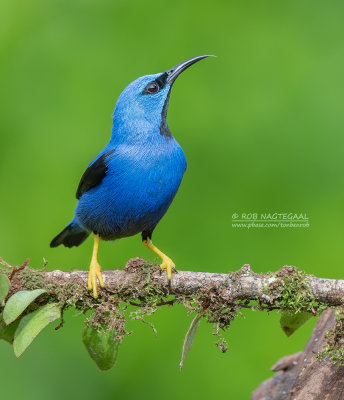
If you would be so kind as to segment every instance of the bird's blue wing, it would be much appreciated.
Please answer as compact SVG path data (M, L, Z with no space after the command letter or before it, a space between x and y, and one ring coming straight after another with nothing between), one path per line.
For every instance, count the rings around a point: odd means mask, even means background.
M112 149L101 155L98 159L89 166L83 174L76 192L76 199L80 199L81 195L86 192L92 188L100 184L105 176L108 168L107 163L107 159L116 149Z

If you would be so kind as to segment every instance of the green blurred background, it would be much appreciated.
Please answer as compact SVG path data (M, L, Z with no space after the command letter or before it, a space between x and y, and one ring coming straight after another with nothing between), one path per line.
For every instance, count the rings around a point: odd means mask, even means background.
M1 86L0 157L1 202L0 213L0 255L15 266L30 256L32 266L41 267L46 257L49 269L87 269L91 253L91 239L78 249L49 249L49 242L71 218L76 201L74 195L79 180L87 165L108 141L111 128L111 116L117 97L127 84L141 75L163 71L181 61L199 54L216 54L218 59L208 59L194 66L179 78L172 92L168 117L170 129L186 152L188 169L177 197L155 232L155 242L172 257L180 269L227 272L249 263L256 272L275 270L286 264L296 265L309 273L330 278L343 278L343 153L344 47L343 2L303 1L173 1L43 0L20 1L2 0L0 4L0 82ZM216 348L211 326L203 322L181 374L178 367L183 339L191 319L181 306L160 310L151 320L159 331L156 339L148 326L136 321L127 324L134 333L123 341L115 368L107 372L99 372L83 347L80 338L83 318L69 311L65 327L57 332L48 327L20 359L16 360L9 345L0 342L1 374L1 399L135 399L168 399L213 398L248 399L252 390L271 375L269 368L278 358L303 349L316 320L312 320L288 339L279 327L279 315L249 312L236 319L226 336L230 350L224 355ZM231 215L239 212L304 212L310 217L310 229L235 229L231 227ZM120 268L130 257L141 256L153 260L154 256L142 246L140 236L101 245L100 260L103 268Z

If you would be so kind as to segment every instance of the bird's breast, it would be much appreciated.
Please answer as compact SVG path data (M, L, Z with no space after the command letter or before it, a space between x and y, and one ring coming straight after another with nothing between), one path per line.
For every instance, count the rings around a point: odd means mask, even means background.
M185 156L179 145L175 141L165 146L151 146L131 145L119 146L108 161L106 175L100 185L91 189L82 196L76 211L79 217L90 230L99 231L104 228L106 232L110 232L109 237L131 235L155 226L165 213L172 201L180 185L186 166ZM114 231L112 236L110 234L112 229Z
M114 194L117 196L119 191L130 200L131 194L135 194L135 198L146 206L154 207L158 207L161 202L168 201L169 197L174 195L179 186L186 167L186 163L184 154L181 148L175 142L175 146L128 146L118 149L117 154L110 161L108 167L108 173L106 178L109 182Z

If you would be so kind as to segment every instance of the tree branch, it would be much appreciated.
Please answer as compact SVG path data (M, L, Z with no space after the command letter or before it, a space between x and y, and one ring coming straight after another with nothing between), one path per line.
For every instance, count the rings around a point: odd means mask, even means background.
M313 356L322 352L328 345L328 332L335 330L337 322L334 310L326 310L319 319L307 344L304 351L284 357L271 367L271 371L276 371L275 375L262 383L252 394L251 400L288 400L299 399L316 400L320 399L333 400L343 399L344 375L344 367L334 364L330 357L327 357L320 362Z
M128 295L138 289L138 282L142 285L143 281L152 286L166 295L187 296L200 293L204 295L214 293L223 301L231 303L242 300L257 300L262 303L272 306L281 295L282 287L293 283L289 280L293 277L302 277L304 284L309 290L315 302L325 303L332 306L342 305L344 296L344 280L325 279L304 274L294 267L285 266L275 274L257 274L252 272L249 265L245 265L238 271L226 274L222 273L214 273L183 271L173 274L171 288L168 287L165 274L161 273L157 266L149 264L146 260L139 258L129 260L124 270L106 270L102 271L107 293ZM87 283L88 271L80 271L66 272L59 270L41 272L42 281L37 283L37 287L52 283L56 286L63 286L69 283L76 285L83 285L86 289ZM15 292L26 288L26 283L21 279L17 279L17 285L12 285L11 295ZM26 270L26 279L30 274L33 270ZM22 272L18 272L13 278L22 276Z
M140 258L130 259L123 270L107 270L102 272L106 288L99 290L99 298L95 299L87 289L88 271L80 271L66 272L58 270L50 271L31 269L27 267L27 261L19 267L12 267L0 258L0 263L5 267L0 270L0 274L6 274L9 279L2 277L1 282L5 282L5 300L0 306L0 311L6 311L6 307L15 293L24 290L44 289L22 313L19 317L25 322L30 318L35 318L37 309L44 310L51 307L62 313L61 323L55 328L60 328L63 324L63 311L71 306L83 313L92 310L85 322L89 338L92 342L94 335L107 335L113 346L119 343L128 333L125 328L128 314L131 319L140 320L150 326L156 334L155 327L144 318L151 315L161 306L178 303L184 305L188 311L197 313L196 319L202 316L213 325L213 333L218 339L216 344L224 353L227 349L226 342L220 331L227 329L241 308L247 308L270 311L277 309L281 310L281 327L289 336L310 317L306 313L316 315L329 307L336 307L336 326L326 337L328 344L318 358L329 358L334 362L344 365L343 346L344 318L344 280L325 279L306 274L295 267L285 266L275 273L258 274L253 272L249 265L244 265L240 270L226 274L183 271L173 274L171 288L167 282L166 275L160 271L160 267ZM187 343L191 343L197 329L188 331ZM22 293L19 297L31 296L33 293ZM289 362L294 358L288 358L280 364ZM12 337L9 341L17 344Z

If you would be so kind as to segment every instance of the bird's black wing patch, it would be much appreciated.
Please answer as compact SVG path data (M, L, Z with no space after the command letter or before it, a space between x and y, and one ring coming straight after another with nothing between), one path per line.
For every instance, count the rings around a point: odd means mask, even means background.
M108 168L106 162L106 158L116 150L113 149L103 154L101 157L100 157L91 165L87 168L82 177L78 186L76 194L76 198L78 199L87 191L101 183L106 174Z

